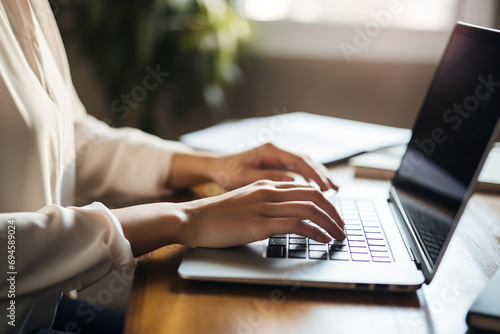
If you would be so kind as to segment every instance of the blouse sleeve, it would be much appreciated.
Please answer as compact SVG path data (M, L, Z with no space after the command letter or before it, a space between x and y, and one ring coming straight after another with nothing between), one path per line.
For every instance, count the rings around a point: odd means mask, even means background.
M76 168L76 186L77 198L108 200L130 200L147 197L158 197L169 193L166 184L170 173L172 157L177 152L185 152L190 150L188 147L178 142L164 140L136 129L130 128L113 128L89 115L85 114L75 122Z
M114 269L122 271L128 271L134 269L135 263L129 242L124 236L123 231L117 218L102 204L97 202L83 207L69 207L65 208L58 205L48 205L35 212L0 213L0 242L5 250L10 245L9 253L14 261L9 263L7 257L0 262L0 269L3 273L16 272L16 295L21 297L35 293L47 294L74 289L80 289L93 283ZM3 279L0 283L0 296L7 296L9 282Z

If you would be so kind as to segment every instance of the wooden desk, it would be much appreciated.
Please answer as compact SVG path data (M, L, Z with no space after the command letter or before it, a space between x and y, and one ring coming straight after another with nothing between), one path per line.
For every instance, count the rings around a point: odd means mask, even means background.
M176 272L186 247L178 245L167 246L141 258L137 268L128 310L126 333L243 333L391 333L463 333L467 331L465 316L471 304L500 264L500 195L476 194L471 198L446 255L432 283L412 294L396 294L318 289L300 287L296 289L288 287L198 282L182 280ZM353 189L357 186L369 185L382 191L387 190L388 182L353 179L352 170L346 167L337 167L331 171L344 189Z

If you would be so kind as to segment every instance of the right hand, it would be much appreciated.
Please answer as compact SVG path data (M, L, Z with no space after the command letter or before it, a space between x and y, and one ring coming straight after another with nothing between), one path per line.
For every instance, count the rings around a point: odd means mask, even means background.
M296 233L324 243L331 241L331 236L342 241L346 236L343 230L344 223L333 204L317 189L311 185L306 185L293 182L277 182L262 180L232 191L222 195L178 204L185 215L184 220L184 226L179 237L181 242L192 247L230 247L264 239L276 234ZM327 231L329 235L325 234L319 229L304 222L307 218Z

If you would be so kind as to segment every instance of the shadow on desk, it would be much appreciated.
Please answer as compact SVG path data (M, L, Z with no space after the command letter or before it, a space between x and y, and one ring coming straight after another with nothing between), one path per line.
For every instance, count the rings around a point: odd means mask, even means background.
M235 296L249 298L277 300L280 303L286 301L313 301L316 303L352 305L363 305L370 304L382 306L394 306L416 308L421 306L416 292L410 293L346 290L305 287L263 285L249 284L208 282L200 281L190 281L180 278L172 284L170 291L174 294L215 295L220 296Z

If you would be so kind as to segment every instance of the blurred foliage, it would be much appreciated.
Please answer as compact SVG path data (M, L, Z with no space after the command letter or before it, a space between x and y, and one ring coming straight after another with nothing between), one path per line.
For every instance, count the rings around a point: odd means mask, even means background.
M241 48L252 36L251 24L239 15L231 5L230 0L84 0L73 2L71 8L78 38L95 65L96 70L109 93L110 101L120 97L124 93L130 93L134 86L141 85L148 66L153 69L160 68L162 72L168 72L169 76L165 80L174 97L169 110L177 116L183 115L198 101L204 101L216 120L221 117L226 108L228 88L241 77L242 73L239 65L241 61ZM148 92L147 100L137 104L136 110L141 112L142 126L146 131L154 132L153 110L155 97L163 89L155 89Z

